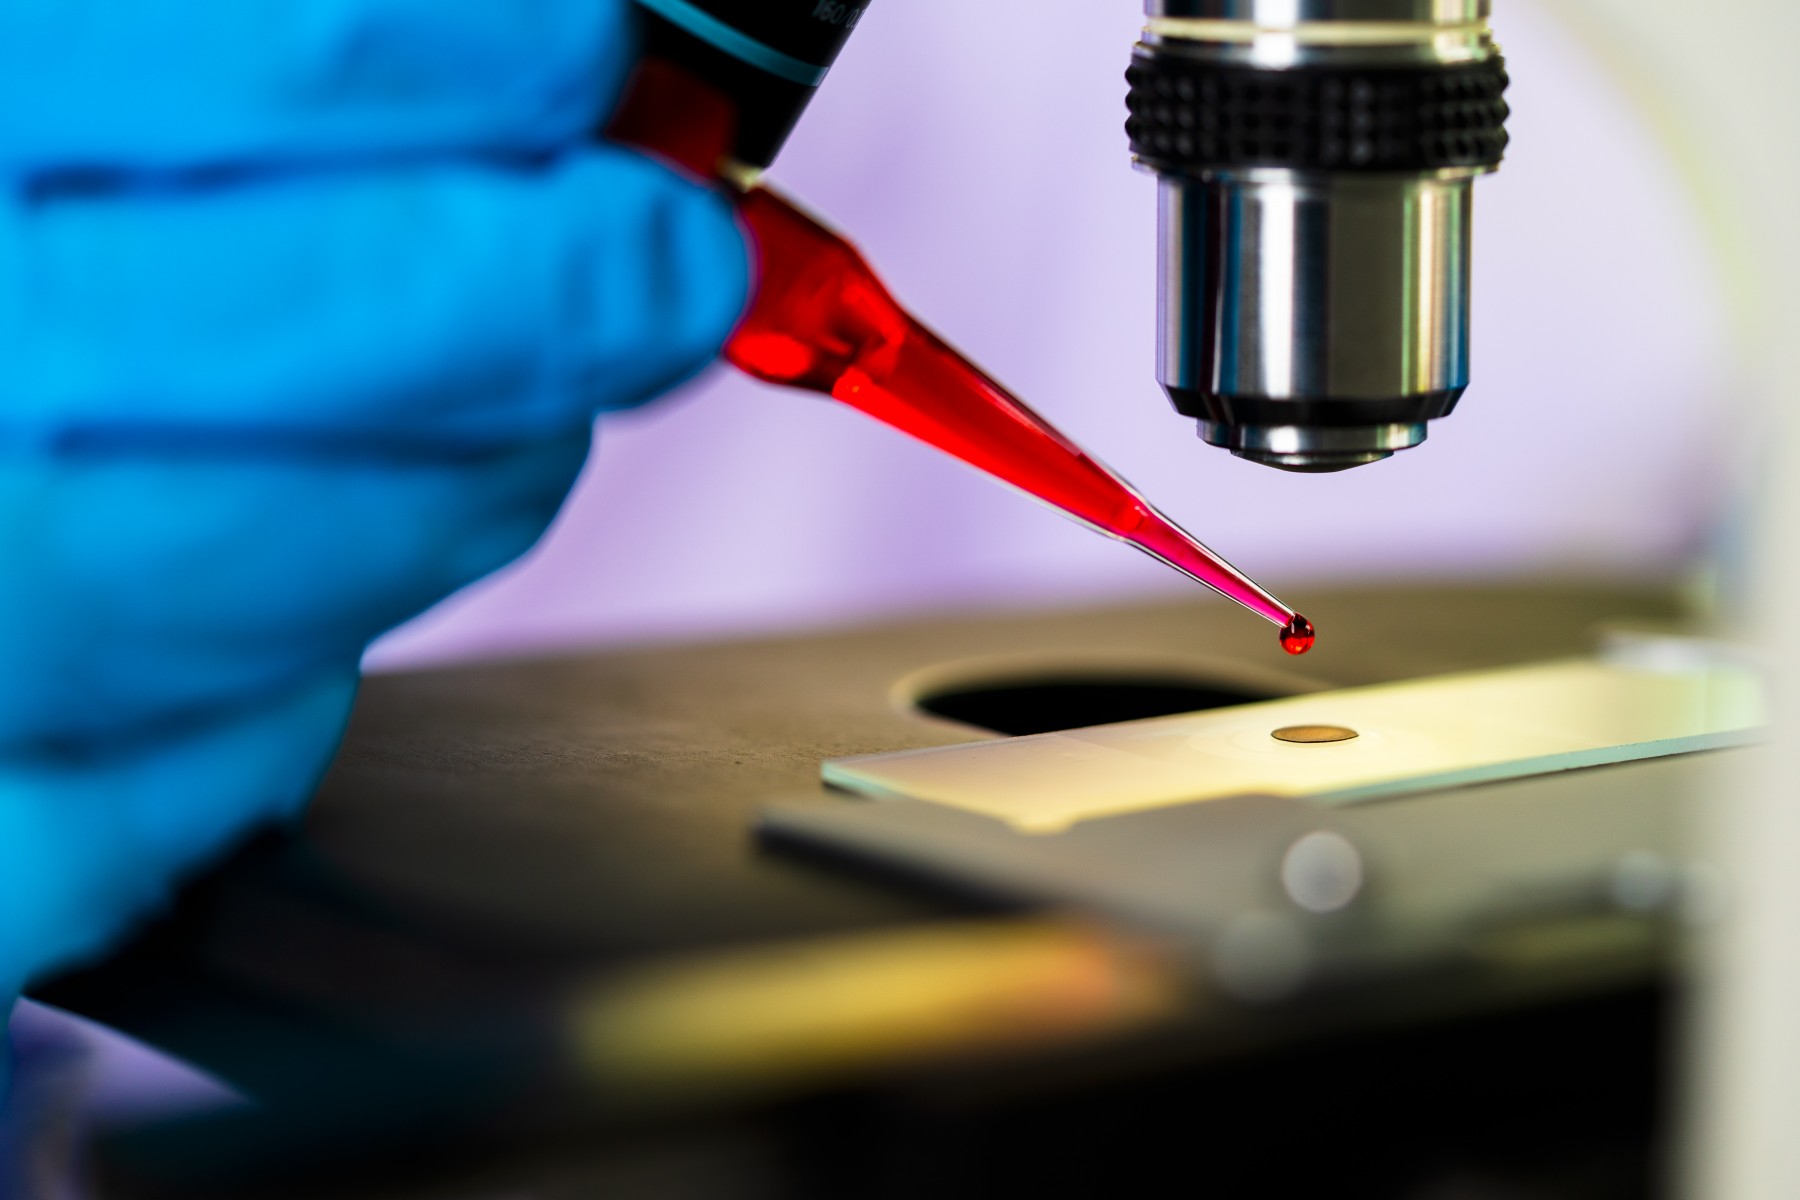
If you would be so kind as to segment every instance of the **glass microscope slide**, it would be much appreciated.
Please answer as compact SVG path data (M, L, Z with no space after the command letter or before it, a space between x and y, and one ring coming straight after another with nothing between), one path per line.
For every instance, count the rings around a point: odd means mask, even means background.
M1569 660L1306 695L1194 713L970 744L828 761L822 770L826 783L866 796L915 798L985 814L1029 831L1052 832L1081 820L1199 800L1251 794L1303 797L1325 804L1343 804L1425 790L1742 744L1752 740L1764 716L1760 680L1750 669L1714 662L1676 670L1648 669L1596 660Z

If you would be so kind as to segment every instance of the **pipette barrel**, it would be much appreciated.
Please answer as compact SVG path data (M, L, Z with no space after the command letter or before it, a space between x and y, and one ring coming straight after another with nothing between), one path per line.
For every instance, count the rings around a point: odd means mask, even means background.
M755 378L825 394L949 454L1107 535L1124 540L1283 628L1282 645L1290 653L1302 653L1313 644L1311 624L1157 511L1132 488L928 329L897 302L852 244L766 186L752 186L732 193L753 252L755 281L747 312L725 348L726 359ZM642 62L607 133L616 140L648 149L696 175L712 175L731 140L735 117L728 98L678 67L653 59Z
M725 350L728 361L761 380L823 392L1028 494L1101 532L1130 543L1280 626L1292 622L1296 613L1151 507L1133 489L899 306L854 247L781 196L762 186L743 192L737 205L754 244L759 279L749 310Z

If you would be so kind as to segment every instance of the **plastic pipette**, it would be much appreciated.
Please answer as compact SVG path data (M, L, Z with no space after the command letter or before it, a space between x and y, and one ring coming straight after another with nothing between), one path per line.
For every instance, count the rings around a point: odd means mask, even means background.
M1281 627L1281 644L1291 654L1304 653L1314 641L1312 624L1157 511L1132 488L939 338L897 303L852 244L767 187L753 185L733 193L754 254L755 284L748 310L724 351L728 361L758 379L826 394L1046 503L1096 530L1129 543ZM631 94L609 131L613 137L654 150L699 173L710 174L729 138L730 114L684 72L665 73L641 68Z

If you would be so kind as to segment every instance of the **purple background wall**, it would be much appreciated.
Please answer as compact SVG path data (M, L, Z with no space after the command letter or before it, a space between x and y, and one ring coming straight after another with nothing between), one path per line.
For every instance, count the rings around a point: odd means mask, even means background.
M1153 379L1154 183L1128 166L1122 130L1123 66L1141 20L1136 0L877 0L771 178L856 237L903 300L1227 557L1299 604L1305 581L1356 576L1465 576L1512 572L1669 575L1701 554L1729 482L1717 415L1731 401L1723 304L1695 209L1667 152L1597 59L1554 22L1549 0L1509 0L1496 20L1513 75L1514 143L1502 172L1476 184L1474 387L1423 448L1342 476L1285 476L1205 448L1168 408ZM1169 571L824 400L771 390L718 368L652 409L602 421L597 455L550 537L529 557L386 638L370 654L381 668L614 640L776 629L951 606L1067 603L1189 587Z

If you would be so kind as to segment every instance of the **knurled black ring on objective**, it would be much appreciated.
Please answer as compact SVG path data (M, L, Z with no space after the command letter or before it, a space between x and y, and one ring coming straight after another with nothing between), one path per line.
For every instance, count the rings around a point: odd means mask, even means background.
M1156 170L1183 173L1216 168L1263 166L1342 171L1394 171L1494 167L1500 162L1507 142L1504 122L1509 110L1502 96L1509 80L1499 56L1474 64L1387 68L1299 67L1279 69L1219 64L1139 46L1126 76L1129 86L1127 132L1134 156Z

